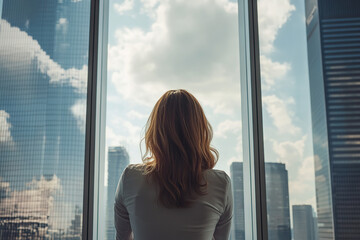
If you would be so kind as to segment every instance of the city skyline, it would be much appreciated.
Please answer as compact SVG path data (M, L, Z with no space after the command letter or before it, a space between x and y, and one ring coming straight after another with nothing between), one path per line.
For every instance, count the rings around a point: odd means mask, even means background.
M46 207L41 210L43 215L49 216L48 227L56 229L64 234L78 228L79 212L82 208L83 167L85 136L85 124L88 36L89 1L78 1L48 2L40 8L46 9L43 15L36 17L30 14L42 1L15 1L1 1L0 41L7 43L0 47L0 77L11 81L0 83L0 112L0 158L9 160L0 162L0 207L12 202L18 202L29 194L39 197ZM213 145L220 151L220 159L216 167L232 174L230 165L242 157L239 71L238 65L237 4L226 0L206 0L197 5L183 1L158 1L154 4L134 1L110 1L109 65L107 127L107 146L125 146L129 154L129 162L136 163L141 162L141 151L139 145L147 118L156 99L166 90L172 88L187 88L198 97L214 129ZM322 39L347 41L355 46L353 51L357 51L355 38L347 36L332 36L340 26L359 24L358 19L318 20L318 8L303 6L299 2L284 0L276 2L259 0L259 29L261 56L265 162L286 163L288 191L289 224L293 206L303 204L311 205L318 212L320 225L327 228L326 238L331 239L341 231L330 230L332 225L341 227L341 221L347 220L347 215L336 217L335 201L343 209L347 209L345 202L335 196L349 196L359 178L359 167L350 167L350 162L358 164L358 151L357 104L347 105L332 100L330 95L344 90L333 86L341 84L330 79L335 77L353 78L352 84L358 84L356 72L351 74L333 70L340 67L355 69L357 60L348 49L344 55L351 55L355 63L346 65L328 64L341 49L333 49L332 44L317 45L322 52L310 47L309 53L323 54L324 64L317 62L319 68L324 67L322 74L325 82L333 85L322 96L317 85L307 86L306 41L314 44L314 35L320 38L319 28L311 35L312 27L319 23L324 32ZM354 137L345 141L337 139L342 125L351 126L342 118L341 111L354 112L350 119ZM310 105L308 96L311 92L314 137L311 132ZM320 97L325 98L320 112L313 103ZM188 28L182 27L181 18L189 19L194 23ZM43 196L36 190L45 187L49 193ZM291 39L296 32L303 33L304 38ZM30 212L39 208L29 200ZM360 198L355 195L345 201L356 201ZM310 69L310 85L317 84L311 77L313 73ZM358 94L356 87L351 87L352 94ZM65 219L58 224L50 219ZM351 101L357 103L359 97L355 96ZM288 231L288 224L284 223L284 232ZM315 172L316 176L317 200L315 193ZM20 179L15 176L20 173L24 173ZM314 127L315 118L320 119ZM345 127L348 135L351 128ZM13 66L12 72L5 70ZM351 182L345 186L340 182ZM306 26L309 34L306 40ZM234 192L242 190L234 187ZM19 52L13 54L15 47ZM342 194L331 194L337 191Z

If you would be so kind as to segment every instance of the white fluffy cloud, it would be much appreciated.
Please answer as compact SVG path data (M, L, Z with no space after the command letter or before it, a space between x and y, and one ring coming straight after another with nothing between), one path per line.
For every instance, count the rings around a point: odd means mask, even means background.
M14 73L20 73L24 72L37 71L48 76L51 84L55 84L60 86L65 85L73 87L74 91L84 96L87 91L87 66L85 65L80 69L73 68L67 69L63 69L59 64L52 60L42 48L36 40L35 40L25 32L16 27L12 27L6 20L0 20L0 63L1 69L9 69L9 72ZM84 118L85 116L83 108L84 104L78 101L70 109L76 119L81 127L83 126L85 121ZM59 19L58 24L59 27L64 27L67 23L67 19ZM74 110L81 110L81 112L77 112Z
M239 107L240 97L238 49L238 38L236 5L222 4L227 1L204 0L200 1L183 1L162 1L155 4L149 3L154 9L154 21L149 31L137 28L119 28L115 34L118 43L109 47L109 68L112 73L111 79L117 90L126 100L149 106L154 104L155 100L167 89L184 88L194 93L204 105L212 107L215 112L226 113L232 113L234 107Z
M0 186L6 190L6 197L1 200L0 215L14 215L21 218L36 217L42 217L46 218L53 209L53 203L55 194L61 192L62 186L61 188L60 179L55 175L49 180L45 179L43 176L38 180L33 179L31 182L27 183L27 189L20 191L10 191L10 187L9 183L0 181Z
M273 88L277 80L278 81L284 78L291 68L290 64L286 62L282 63L270 60L272 59L263 55L260 58L261 66L261 72L262 90L264 91L272 89Z
M291 199L291 205L298 204L310 204L316 209L315 177L314 166L314 157L310 156L303 159L301 164L298 170L298 174L296 178L289 181L289 187Z
M258 16L259 26L260 48L262 54L266 54L272 52L274 49L274 42L278 33L279 29L285 24L291 15L291 13L295 10L295 6L290 3L290 0L258 0Z
M78 99L75 103L70 109L77 122L77 124L81 132L85 133L86 121L86 99Z
M128 11L132 10L134 6L134 0L123 0L123 2L121 3L115 3L114 6L115 10L121 15Z
M279 142L275 140L272 140L273 144L273 149L275 153L276 153L278 157L277 161L280 162L286 163L287 166L295 167L298 163L302 161L304 152L305 142L307 138L307 136L303 136L302 138L296 141L287 141Z
M2 110L0 110L0 144L3 143L10 143L14 140L12 138L10 128L11 130L11 125L9 121L7 120L11 117L10 116L6 111Z
M273 150L277 157L277 162L285 163L288 171L290 198L291 205L296 204L311 204L315 208L315 183L314 160L313 156L305 156L305 145L307 141L307 137L306 135L295 141L285 141L279 142L275 140L271 140L273 143Z
M229 133L238 135L240 133L242 125L241 126L241 121L225 120L218 125L215 131L215 135L216 137L227 138L227 136Z
M7 68L14 72L20 72L30 66L35 62L40 72L49 76L50 80L50 83L57 84L63 84L72 86L78 93L86 93L87 79L87 66L85 66L81 69L77 69L73 68L69 69L64 69L57 63L52 60L41 48L37 41L35 40L25 32L16 27L12 27L6 20L0 20L0 52L1 56L0 61L1 68ZM18 55L21 54L21 57Z
M279 133L289 134L294 135L300 133L300 128L294 125L293 121L293 117L294 113L292 112L288 106L294 104L294 100L291 98L287 99L286 101L274 95L270 95L268 96L264 96L262 100L265 107L265 109L272 119L273 121L274 126L278 129Z

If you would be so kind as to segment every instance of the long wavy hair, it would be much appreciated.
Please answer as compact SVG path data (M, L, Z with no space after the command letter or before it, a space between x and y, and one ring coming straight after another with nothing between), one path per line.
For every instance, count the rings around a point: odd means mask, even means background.
M214 167L218 159L218 151L209 145L212 139L212 128L208 121L200 104L194 96L184 89L167 91L156 103L148 120L146 126L144 139L146 147L146 151L142 159L145 164L145 174L154 176L160 188L158 199L164 206L181 208L190 206L189 199L196 196L196 194L202 195L206 194L206 189L207 183L203 175L203 171Z

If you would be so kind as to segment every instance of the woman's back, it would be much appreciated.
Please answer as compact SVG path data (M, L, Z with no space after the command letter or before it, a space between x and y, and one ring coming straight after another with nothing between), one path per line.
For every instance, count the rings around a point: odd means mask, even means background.
M143 174L144 170L144 165L129 165L125 170L121 179L116 193L115 210L115 222L118 240L127 239L132 231L135 240L210 240L214 237L216 240L221 239L228 239L232 215L232 200L230 180L226 173L222 171L210 169L204 171L204 177L207 182L206 195L199 195L193 200L189 200L191 204L189 208L165 208L158 200L158 186L155 181L147 177Z

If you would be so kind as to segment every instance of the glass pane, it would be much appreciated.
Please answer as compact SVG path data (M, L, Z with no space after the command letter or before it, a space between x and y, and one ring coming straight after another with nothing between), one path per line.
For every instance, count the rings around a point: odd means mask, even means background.
M236 227L232 229L232 239L244 239L244 198L242 166L242 139L240 89L238 14L238 5L236 1L223 0L187 1L114 1L110 2L109 22L108 75L107 89L106 138L106 163L103 188L105 197L100 196L99 208L106 213L99 216L99 230L98 239L115 239L115 229L113 220L114 198L116 188L123 169L130 163L141 163L140 141L144 134L144 126L153 107L162 94L171 89L186 89L195 95L202 105L214 131L213 145L219 150L221 156L215 168L223 170L232 178L235 202L234 219Z
M63 0L56 1L0 0L0 171L0 239L81 239L82 225L84 170L86 101L87 85L87 72L89 37L90 0L77 1Z
M360 99L359 57L360 41L358 34L360 30L360 4L353 1L331 1L319 0L291 1L259 0L258 5L263 114L268 225L269 240L282 239L360 239L359 225L360 199L358 194L360 175L359 107Z

